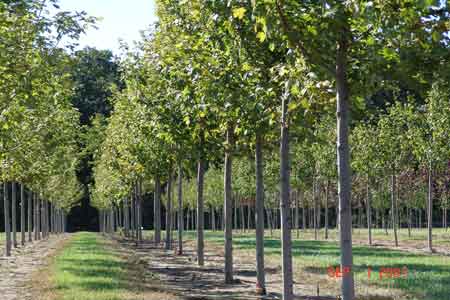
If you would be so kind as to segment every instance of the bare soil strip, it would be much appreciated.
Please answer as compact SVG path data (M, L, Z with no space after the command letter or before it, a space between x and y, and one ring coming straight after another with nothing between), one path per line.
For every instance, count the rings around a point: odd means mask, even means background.
M133 241L117 237L118 246L124 255L131 255L141 268L141 278L155 278L153 282L158 284L157 289L176 295L182 299L197 300L210 300L225 299L229 300L248 299L281 299L281 278L279 269L267 269L267 287L270 294L263 297L256 295L256 271L252 261L244 261L237 259L234 272L235 276L235 283L231 285L224 284L223 265L224 254L208 246L205 256L205 267L200 267L196 265L194 248L191 242L185 243L184 255L176 255L174 250L168 251L150 241L145 241L139 246ZM322 300L336 299L336 297L303 296L295 298L305 300L309 299ZM307 294L302 286L296 285L297 292L303 295Z
M70 238L70 235L66 234L65 235L53 236L46 240L36 241L32 243L28 243L23 247L13 249L11 257L0 257L0 268L1 272L0 289L1 300L34 300L32 293L32 288L30 284L33 274L47 263L47 258L53 256L56 251L63 246L66 241Z

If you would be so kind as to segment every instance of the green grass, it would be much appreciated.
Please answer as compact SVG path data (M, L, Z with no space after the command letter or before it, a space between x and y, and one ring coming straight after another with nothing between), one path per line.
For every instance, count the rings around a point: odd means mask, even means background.
M57 300L74 300L85 299L108 300L117 300L124 299L123 294L126 293L127 286L125 282L127 275L127 266L120 258L105 246L105 241L100 235L92 233L77 233L61 253L58 254L51 267L52 275L52 280L56 286Z
M448 298L450 294L450 257L441 255L419 254L403 251L380 248L372 248L365 246L353 245L355 279L357 284L363 286L360 290L377 287L384 288L394 287L412 296L408 299L443 300ZM301 239L294 239L292 251L296 276L310 278L316 275L327 275L327 267L339 265L340 253L339 246L336 241L315 241L310 239L311 231L300 235ZM253 232L244 234L235 232L233 238L233 245L237 255L253 252L256 246ZM281 247L279 239L267 237L268 233L266 233L265 248L266 260L273 263L280 263ZM393 279L379 279L379 271L381 267L390 268L401 268L406 267L409 275ZM214 232L208 231L204 234L206 240L218 245L223 245L224 240L222 232ZM186 238L195 240L195 232L186 232ZM369 266L373 269L370 282L368 278L367 271ZM375 232L375 237L384 236L384 232ZM400 237L408 236L406 231L402 230ZM448 235L442 231L437 230L437 234ZM362 229L359 234L365 238ZM417 238L422 238L423 234L419 233ZM279 236L279 231L274 234Z

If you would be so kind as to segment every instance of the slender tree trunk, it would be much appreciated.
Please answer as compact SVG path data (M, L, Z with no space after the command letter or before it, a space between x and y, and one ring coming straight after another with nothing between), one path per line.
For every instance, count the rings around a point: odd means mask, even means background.
M142 221L143 211L143 194L142 183L142 179L139 179L138 184L138 240L140 244L143 240L143 231L142 233L143 225ZM119 213L115 214L118 218L118 226L120 226L120 222ZM119 212L121 207L117 207L117 211Z
M247 205L247 221L249 232L252 228L251 219L251 206L249 205Z
M124 236L127 237L129 236L129 215L128 202L128 198L126 197L124 198L123 199L123 225ZM103 228L105 228L104 225ZM102 213L103 215L103 212Z
M396 176L394 172L391 176L391 219L394 236L395 246L398 247L397 224L396 215L396 195L397 197L396 188Z
M328 229L329 225L328 212L329 190L329 184L330 186L329 180L326 181L325 192L325 239L328 239Z
M161 186L160 179L159 175L155 175L155 183L154 204L154 228L155 234L154 238L155 244L159 245L161 242L161 190Z
M235 193L234 200L234 208L233 206L234 212L234 225L233 229L237 230L238 229L239 229L237 218L238 218L238 207L237 196Z
M35 241L38 240L38 207L37 194L35 193L33 193L33 200L34 204L33 207L33 211L34 219L33 217L34 223L34 227L33 225L34 231L34 239Z
M197 179L197 214L196 218L197 244L197 259L199 267L204 265L204 201L203 197L204 183L204 159L202 149L200 155L198 162ZM203 144L203 135L201 135L201 147Z
M241 217L241 231L244 232L245 232L245 222L244 211L244 207L241 203L240 207Z
M183 210L182 186L182 184L183 172L181 162L179 166L178 177L178 255L182 255L183 253L183 221L184 217Z
M25 237L25 218L26 220L25 213L25 199L26 201L24 186L22 183L20 186L20 207L21 223L20 221L21 229L21 245L24 246L26 238Z
M336 61L336 78L337 100L337 154L338 176L338 188L340 213L340 237L341 259L341 270L347 267L349 271L342 279L342 292L343 300L353 300L355 295L354 290L353 269L352 240L351 191L351 179L349 139L349 86L347 76L347 64L348 42L349 37L348 24L344 24L338 42Z
M295 219L296 237L298 238L300 237L299 224L300 226L299 213L299 197L300 197L299 193L301 193L297 190L296 189L295 196Z
M302 191L302 194L302 223L302 227L303 231L306 231L307 225L306 207L305 198Z
M293 300L293 282L292 259L292 250L291 231L290 216L289 212L290 208L290 201L289 197L290 193L290 173L289 150L289 127L288 110L289 96L285 95L282 101L281 137L280 148L280 199L281 221L281 235L282 257L282 283L283 285L282 290L283 300Z
M367 217L368 237L368 241L369 245L372 245L372 227L371 220L372 222L371 213L372 215L371 208L371 196L370 181L370 177L368 174L367 179L367 187L366 185L367 190L366 211Z
M10 204L8 194L9 194L8 187L8 183L4 181L3 185L4 205L4 212L5 232L5 256L11 256L11 229L10 210Z
M318 183L316 179L314 177L313 180L313 199L314 203L313 212L313 221L314 235L314 239L317 240L318 238L318 221L317 223L318 217L318 202L317 187Z
M224 216L223 221L225 244L225 264L224 268L225 278L225 284L233 284L233 263L232 230L232 162L232 153L234 145L234 140L233 133L234 129L232 126L228 126L226 136L227 148L225 151L224 174Z
M41 240L42 226L42 202L38 194L37 199L37 240Z
M215 231L216 231L217 227L216 229L216 219L215 208L211 206L212 220L212 230Z
M12 227L12 244L14 248L17 248L17 210L16 212L17 204L17 187L16 182L13 181L11 184L12 186L12 200L11 213L12 219L11 217Z
M412 214L411 207L407 206L407 210L408 226L408 236L410 239L411 235L412 221Z
M268 224L270 232L270 236L272 237L273 235L272 222L272 218L270 210L266 208L266 212L268 220Z
M428 226L428 245L429 251L433 251L432 242L432 221L433 201L433 181L432 183L433 177L433 171L431 167L431 165L428 170L428 201L427 210L428 218L427 216Z
M27 228L28 230L28 241L31 242L32 242L32 232L33 228L32 224L33 220L33 214L32 216L33 211L32 208L32 204L33 194L31 190L28 193L28 208L27 206L28 216Z
M263 143L261 135L258 132L256 136L255 153L256 187L255 210L255 220L256 242L256 257L257 279L257 293L260 295L265 295L266 293L265 277L264 264L264 190L263 171L264 167L263 162L263 150L262 152Z
M172 248L172 200L172 170L170 170L169 173L167 189L167 196L166 217L166 239L165 246L166 250L168 250Z

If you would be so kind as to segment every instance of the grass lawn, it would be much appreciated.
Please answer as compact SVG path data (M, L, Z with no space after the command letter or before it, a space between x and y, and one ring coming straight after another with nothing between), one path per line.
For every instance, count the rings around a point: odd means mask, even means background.
M411 252L381 248L376 248L355 244L353 248L356 291L361 296L375 294L388 296L391 290L407 296L397 299L438 300L449 299L450 291L450 257L442 255ZM301 283L320 284L322 290L332 293L339 293L339 280L328 275L328 266L339 266L340 256L339 243L335 240L323 241L323 231L319 232L322 240L314 241L313 231L309 231L300 233L300 239L296 239L296 235L293 231L293 252L295 281ZM233 244L236 262L240 260L247 261L254 261L255 243L254 232L242 233L234 231ZM265 244L266 267L272 267L279 268L281 257L281 245L279 239L279 231L275 231L272 238L267 230ZM410 245L426 245L426 229L415 230L410 240L406 229L402 229L399 234L400 246L404 243ZM207 247L216 247L222 251L224 239L222 232L206 231L205 236ZM449 246L449 233L442 229L434 230L435 238L435 245ZM389 278L387 273L380 279L381 268L399 268L402 272L398 278ZM374 230L374 241L392 240L392 234L386 236L383 230ZM354 240L360 239L364 242L367 238L367 231L363 229L354 229ZM192 231L185 234L187 240L194 240L197 234ZM330 231L330 237L334 239L336 235L336 231ZM371 270L370 281L367 274L369 266ZM147 232L148 236L153 232Z
M93 233L77 233L69 243L57 256L50 267L51 271L50 280L55 286L54 290L58 294L55 299L68 300L83 299L116 300L125 299L121 296L126 292L127 287L125 283L127 268L124 262L105 247L105 242L101 236Z

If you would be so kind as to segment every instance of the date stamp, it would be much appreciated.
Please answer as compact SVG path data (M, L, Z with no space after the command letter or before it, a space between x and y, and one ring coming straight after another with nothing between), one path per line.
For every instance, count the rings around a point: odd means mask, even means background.
M371 266L367 267L367 272L368 280L374 279L383 280L387 279L406 278L408 277L408 269L406 266L400 267L380 267L374 270ZM332 278L341 278L348 275L351 271L351 267L347 266L342 267L338 266L335 267L330 265L327 269L328 276Z

